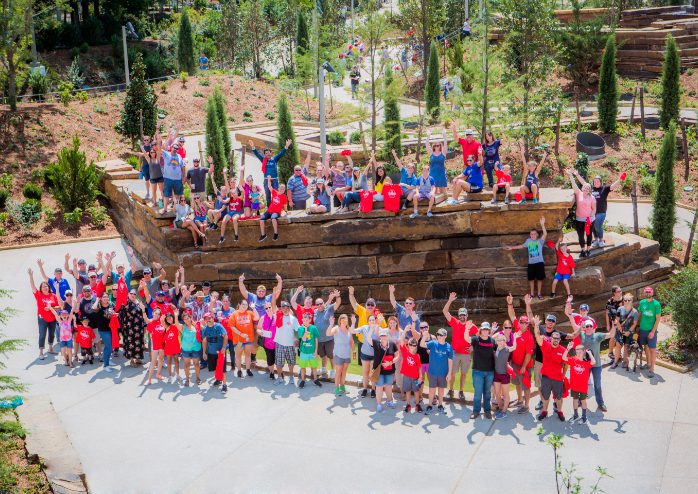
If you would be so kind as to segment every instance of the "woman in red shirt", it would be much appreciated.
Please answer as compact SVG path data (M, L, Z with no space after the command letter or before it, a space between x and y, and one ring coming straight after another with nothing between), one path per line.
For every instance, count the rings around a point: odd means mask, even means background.
M172 378L172 364L174 363L176 378L179 381L179 370L180 368L179 361L181 353L181 347L179 337L181 329L181 325L177 323L178 310L173 314L172 312L165 314L164 319L165 330L164 339L164 354L167 359L168 378Z
M146 385L150 385L153 373L157 365L156 379L162 380L161 370L163 365L164 350L165 328L163 321L164 317L159 308L155 308L152 313L153 317L149 319L146 329L150 336L151 342L151 360Z
M41 282L37 290L33 277L33 269L28 269L30 285L36 301L39 332L39 359L45 359L44 349L47 333L48 337L49 353L53 353L53 343L56 336L57 328L57 323L55 315L50 309L59 310L60 306L59 302L55 294L51 292L48 282L45 281Z

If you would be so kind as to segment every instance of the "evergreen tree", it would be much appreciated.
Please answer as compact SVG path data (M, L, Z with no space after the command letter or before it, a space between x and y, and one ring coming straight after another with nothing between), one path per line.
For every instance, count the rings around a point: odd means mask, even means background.
M653 208L651 219L652 236L659 244L660 252L666 254L671 252L674 237L673 230L676 221L674 179L673 171L676 154L676 122L671 120L663 139L658 158L658 164L655 177L656 181L656 188Z
M146 80L144 63L142 53L137 52L132 66L131 79L127 92L120 120L116 127L119 132L133 141L137 140L140 136L141 123L140 119L142 114L143 135L153 136L157 129L157 96Z
M2 374L0 377L0 400L17 400L17 394L26 390L24 386L17 377ZM10 353L15 352L26 346L26 341L22 339L14 339L6 338L4 331L0 331L0 369L4 370L7 366L5 361L9 356ZM12 318L18 313L13 303L14 291L0 288L0 297L3 301L3 305L0 308L0 326L6 327ZM8 305L4 305L7 298Z
M281 93L278 100L278 118L277 122L278 128L277 136L278 150L285 146L286 140L291 139L292 143L291 146L285 154L279 161L278 166L278 171L280 183L286 183L293 173L294 166L300 162L300 156L296 144L296 139L292 124L292 117L285 94Z
M616 68L616 53L615 36L611 35L607 40L605 49L602 60L599 80L598 103L599 127L602 132L613 133L616 131L617 123L616 119L617 117L618 95Z
M177 49L178 63L180 72L186 72L191 75L195 73L197 69L194 54L194 40L191 25L188 14L187 9L183 9L181 17L178 34L178 51Z
M308 27L306 19L304 14L299 10L297 18L296 41L296 50L298 55L303 55L308 52L310 47Z
M232 149L230 134L227 128L227 115L225 99L219 85L214 90L211 97L215 105L217 116L219 123L225 156L229 160L231 155Z
M439 62L438 49L436 42L432 41L429 56L428 69L425 90L425 100L427 113L431 116L432 120L438 120L440 108Z
M223 185L223 171L228 165L228 161L223 142L222 134L216 104L213 98L209 98L206 107L206 123L205 127L206 147L207 155L213 157L214 169L214 179L217 186Z
M679 117L680 91L680 69L681 63L675 38L669 34L666 39L664 58L662 69L661 83L662 91L661 97L660 120L662 128L667 129L671 120L678 121Z
M385 134L384 159L388 160L390 170L385 171L389 173L397 169L393 161L391 150L395 150L398 156L402 157L400 112L393 82L394 82L392 70L390 66L386 66L384 80L384 120Z

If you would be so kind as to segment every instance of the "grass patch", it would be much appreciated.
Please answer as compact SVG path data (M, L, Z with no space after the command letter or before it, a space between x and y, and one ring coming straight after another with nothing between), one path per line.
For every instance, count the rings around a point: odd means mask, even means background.
M17 421L13 411L3 411L0 416L8 419L0 421L0 492L5 493L43 494L51 491L48 482L39 464L31 464L27 461L24 440L26 434L21 424Z

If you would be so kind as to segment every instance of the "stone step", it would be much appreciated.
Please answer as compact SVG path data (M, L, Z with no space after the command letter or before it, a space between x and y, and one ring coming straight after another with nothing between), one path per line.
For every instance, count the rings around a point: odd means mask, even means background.
M120 159L111 160L96 162L95 166L105 172L113 171L111 172L122 171L126 171L133 170L132 166L125 161Z
M107 170L105 174L106 178L111 180L134 179L140 179L140 172L129 167L129 170L120 170L116 171L112 170Z

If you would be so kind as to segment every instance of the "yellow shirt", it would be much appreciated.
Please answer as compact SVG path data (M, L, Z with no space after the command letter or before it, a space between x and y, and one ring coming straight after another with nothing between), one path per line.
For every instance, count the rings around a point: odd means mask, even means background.
M355 314L358 316L357 327L368 325L368 318L370 314L368 310L363 306L357 304L355 311ZM387 324L384 318L379 327L386 328ZM360 334L357 335L359 342L363 342L363 336Z
M382 192L384 184L383 182L379 182L381 183L376 183L375 187L374 185L374 189L378 194L382 194Z

